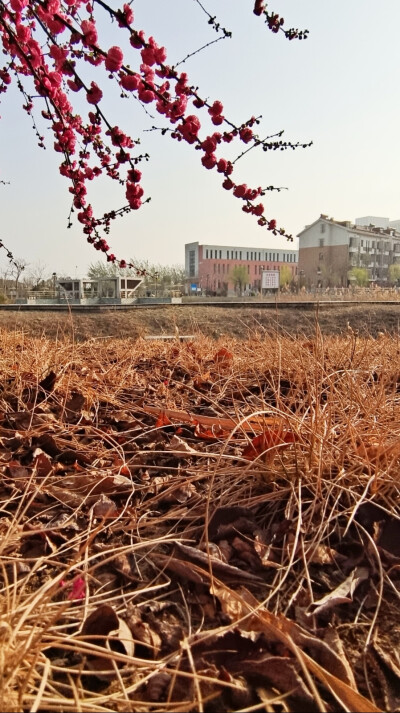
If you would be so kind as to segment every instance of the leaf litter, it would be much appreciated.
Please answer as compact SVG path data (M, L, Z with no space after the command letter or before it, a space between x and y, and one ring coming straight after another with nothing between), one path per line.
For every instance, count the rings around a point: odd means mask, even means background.
M201 335L191 343L123 340L56 342L4 331L0 371L0 549L1 655L2 669L1 710L161 711L322 710L398 710L400 628L397 617L400 579L399 545L400 413L397 340L387 335L379 340L354 334L325 338L317 331L310 349L301 338L258 333L246 343L227 338L216 344Z

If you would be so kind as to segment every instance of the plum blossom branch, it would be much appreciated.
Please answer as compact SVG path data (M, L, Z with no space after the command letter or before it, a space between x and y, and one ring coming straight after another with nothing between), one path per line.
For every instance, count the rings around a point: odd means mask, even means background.
M84 81L80 68L84 61L94 68L104 67L110 79L117 83L124 97L130 96L139 101L150 116L147 107L151 106L168 122L161 132L200 150L202 167L222 174L222 187L243 202L242 210L255 216L260 226L291 239L282 228L277 228L275 219L266 219L264 205L256 201L268 190L234 182L232 176L235 162L253 148L260 146L264 151L293 149L310 145L274 139L280 134L261 139L252 128L259 123L259 118L253 117L238 126L225 116L222 101L202 99L197 88L190 85L188 75L167 64L167 50L134 26L134 13L129 3L116 11L103 0L93 0L93 4L84 0L0 0L0 37L7 62L0 70L0 93L5 93L14 75L24 98L23 108L31 116L40 146L44 146L44 139L39 132L32 113L39 100L44 100L46 109L41 112L44 120L49 122L54 136L53 149L64 157L59 172L69 180L72 203L67 225L72 225L71 215L75 212L88 242L106 255L108 261L136 269L132 263L117 259L100 231L108 236L112 221L140 208L151 200L144 197L141 172L137 165L149 159L149 154L132 155L132 150L139 141L133 139L106 116L101 106L103 91L94 79L89 83ZM125 62L121 48L117 44L106 49L100 46L94 11L95 6L105 10L118 27L129 33L130 46L140 57L138 69L134 70ZM127 204L96 216L87 198L88 183L104 175L124 186ZM240 141L249 146L232 162L220 155L222 145ZM254 12L265 16L273 33L283 28L282 18L272 19L266 10L266 4L255 1ZM88 106L88 119L83 119L73 108L72 97L80 91L85 95ZM209 19L209 24L225 38L230 36L229 32L196 0ZM222 128L204 136L199 115L207 112L207 118L214 126ZM28 78L33 82L36 93L26 91L22 80ZM187 56L184 61L201 50L197 50Z
M11 251L7 248L2 239L0 239L0 248L4 249L6 251L7 255L7 259L13 264L17 267L17 264ZM1 183L4 183L2 180Z

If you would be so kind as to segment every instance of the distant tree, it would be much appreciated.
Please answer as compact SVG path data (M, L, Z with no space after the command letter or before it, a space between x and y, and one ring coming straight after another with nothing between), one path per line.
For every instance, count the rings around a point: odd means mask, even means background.
M367 286L369 281L369 274L367 268L357 267L353 267L349 272L349 279L355 278L356 284L361 287Z
M389 266L389 280L391 284L398 284L400 280L400 264L393 264Z
M232 274L232 278L234 285L235 289L239 291L240 296L242 296L243 290L249 279L248 271L246 265L236 265L233 269Z
M177 288L181 288L185 283L186 279L184 266L178 264L172 265L151 264L149 260L137 260L133 257L130 262L135 265L139 275L143 275L143 287L148 290L152 291L156 289L160 293ZM130 275L131 274L129 268L120 268L115 264L107 263L100 260L90 264L88 271L88 278L93 279Z
M10 274L14 281L15 291L17 297L18 294L18 284L20 280L22 274L28 265L27 261L21 258L15 258L11 265Z
M292 272L289 266L285 265L284 265L280 267L279 278L279 284L281 288L291 283L292 281Z
M36 263L32 264L25 274L25 282L33 288L34 290L39 288L49 277L49 271L46 265L40 261Z

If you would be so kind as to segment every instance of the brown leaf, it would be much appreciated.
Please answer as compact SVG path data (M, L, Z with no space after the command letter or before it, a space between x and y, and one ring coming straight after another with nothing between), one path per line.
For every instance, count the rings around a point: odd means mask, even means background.
M279 692L284 693L290 692L290 695L301 701L305 705L313 706L314 698L299 675L300 667L298 662L282 656L274 656L267 654L262 654L261 656L248 659L244 659L240 660L237 672L251 679L257 677L261 677L268 680Z
M24 479L28 479L30 476L28 469L21 465L19 461L13 460L7 464L6 470L8 474L13 478Z
M54 458L60 454L61 452L60 448L58 447L54 437L47 433L45 433L33 439L33 442L47 454Z
M339 604L352 602L354 592L360 583L369 577L369 569L365 567L356 567L351 573L340 585L319 600L314 602L309 606L313 609L305 615L310 616L316 616L325 611Z
M115 674L115 665L119 666L123 665L123 661L122 657L113 656L113 652L129 657L134 656L134 642L130 629L126 622L119 617L111 606L104 604L98 607L90 614L84 622L82 629L82 636L87 643L92 643L98 647L103 647L108 650L108 655L103 656L98 654L88 654L87 659L88 667L100 678L108 680L111 675Z
M175 434L171 439L169 444L165 445L165 450L170 451L174 451L181 452L188 455L194 454L198 455L198 451L190 447L184 440L180 438Z
M224 612L234 621L240 621L240 627L245 630L252 631L260 631L285 645L307 669L319 679L346 710L355 713L360 710L370 713L379 713L379 709L371 702L351 687L346 668L340 658L323 641L303 630L296 624L283 615L276 615L262 607L256 598L246 589L242 588L240 592L234 591L225 586L214 584L211 588L211 593L218 597ZM322 665L318 663L303 650L307 647L322 660Z
M91 510L95 518L115 517L117 510L116 504L109 498L103 493L100 497L92 507Z
M80 414L84 405L86 400L84 396L79 392L72 392L71 397L65 404L65 416L68 421L76 419Z
M41 387L44 391L49 393L53 391L58 377L57 376L54 371L50 371L47 375L43 380L39 382L39 387Z
M157 658L158 655L161 648L162 642L160 636L150 627L148 623L144 621L138 616L132 615L128 620L128 625L135 640L147 648L151 653L152 658Z
M40 448L36 448L33 454L33 465L37 475L40 477L46 477L53 470L53 466L50 459L48 455L43 452Z

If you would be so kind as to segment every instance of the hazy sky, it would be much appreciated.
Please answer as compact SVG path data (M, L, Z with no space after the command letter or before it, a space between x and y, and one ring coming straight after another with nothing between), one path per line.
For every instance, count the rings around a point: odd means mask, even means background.
M235 170L235 181L257 186L285 186L290 190L265 194L266 215L295 235L322 212L339 220L354 220L357 216L372 215L400 219L399 188L400 42L400 2L396 0L334 0L275 0L269 7L285 17L285 26L309 29L308 40L287 42L281 33L274 36L252 12L253 0L202 0L204 6L233 34L233 39L215 44L181 66L205 98L222 100L226 116L238 125L254 114L263 116L258 132L263 137L284 129L287 140L313 142L312 148L266 153L256 148L239 161ZM151 160L142 166L145 195L152 197L151 203L115 223L109 241L117 256L143 258L164 264L183 263L185 241L261 247L286 245L286 241L275 238L241 210L242 203L221 187L221 174L203 169L200 160L202 154L157 133L142 133L146 127L163 125L157 114L149 118L136 101L120 101L110 79L92 76L111 96L102 103L110 120L141 140L140 150L149 152ZM51 132L47 130L48 150L39 150L28 116L22 111L20 94L12 87L0 100L0 179L11 183L0 188L1 226L0 236L18 258L47 265L49 272L84 275L89 264L100 257L81 235L78 222L68 231L69 182L58 174L59 155L53 153ZM216 36L195 0L134 0L135 25L168 49L168 62L174 63ZM92 203L103 212L126 203L123 192L106 180L97 187L90 183ZM119 43L122 33L104 24L100 43L105 47ZM138 52L124 56L133 68L137 67ZM0 251L0 272L7 263L4 251ZM84 101L78 111L88 111Z

